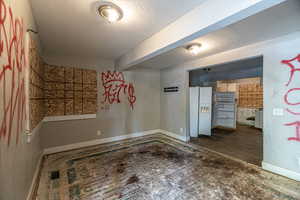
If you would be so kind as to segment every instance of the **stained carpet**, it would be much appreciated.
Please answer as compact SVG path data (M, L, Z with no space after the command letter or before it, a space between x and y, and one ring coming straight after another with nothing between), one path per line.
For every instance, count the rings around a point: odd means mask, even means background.
M37 192L36 199L43 200L108 200L116 199L149 200L194 200L198 199L229 200L240 199L245 200L298 199L300 187L299 183L264 171L244 163L235 161L201 148L179 142L161 135L155 135L102 145L49 155L44 160Z

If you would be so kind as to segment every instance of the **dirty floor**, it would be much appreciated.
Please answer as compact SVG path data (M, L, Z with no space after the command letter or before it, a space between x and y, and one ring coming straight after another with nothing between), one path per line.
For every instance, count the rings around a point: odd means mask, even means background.
M300 183L264 171L257 167L241 162L235 161L193 145L183 143L158 134L158 135L149 136L75 150L49 155L44 159L35 199L42 200L109 200L117 199L146 200L194 200L198 199L209 200L233 200L238 199L247 200L300 199Z
M212 136L205 136L203 135L198 138L192 138L191 143L213 150L227 155L235 157L246 162L260 166L263 158L263 136L261 130L250 126L244 125L237 125L237 130L213 129L212 132Z

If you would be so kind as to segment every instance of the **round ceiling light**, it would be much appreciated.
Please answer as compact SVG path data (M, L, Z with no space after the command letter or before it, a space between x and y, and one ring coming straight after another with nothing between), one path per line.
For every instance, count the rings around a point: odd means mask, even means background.
M114 4L110 3L102 5L98 8L98 11L101 17L102 17L111 23L116 22L122 19L123 15L121 8Z
M194 55L198 55L201 51L201 46L203 46L199 43L193 43L195 44L188 45L186 48L190 53Z

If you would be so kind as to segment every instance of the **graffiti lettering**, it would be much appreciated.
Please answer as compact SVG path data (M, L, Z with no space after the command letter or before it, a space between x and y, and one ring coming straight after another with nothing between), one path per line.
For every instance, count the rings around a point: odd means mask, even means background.
M300 53L299 55L292 59L288 60L282 60L281 62L282 64L286 64L289 68L290 66L290 74L288 82L286 85L286 87L290 85L290 84L293 80L295 75L295 72L300 71L300 68L298 68L294 65L296 64L300 64ZM298 92L300 91L300 88L291 88L285 93L284 97L284 101L286 105L291 106L296 106L300 105L300 102L296 100L296 102L293 102L289 100L289 95L293 93ZM288 140L291 141L295 141L300 142L300 121L295 121L295 122L283 124L286 126L295 126L296 130L295 128L296 134L295 132L296 137L289 137ZM296 112L290 109L291 108L286 108L286 110L289 114L297 116L299 116L300 114L299 112ZM300 95L295 95L298 96Z
M296 121L292 123L288 123L284 125L287 126L295 126L296 130L296 137L289 137L288 140L291 141L296 141L300 142L300 121Z
M289 60L282 60L281 63L286 64L289 68L290 66L290 76L287 84L285 85L287 86L289 85L294 77L296 71L300 71L300 53L299 55L294 58L293 58ZM296 67L294 63L294 61L295 63L296 61L299 66L299 68Z
M132 109L133 109L133 106L136 101L136 96L134 96L134 86L130 83L128 87L128 100Z
M291 88L293 89L289 89L286 93L284 97L284 100L287 105L293 105L291 106L300 105L300 102L297 102L293 103L288 100L288 95L291 93L296 91L300 91L300 88Z
M0 62L2 66L0 73L0 92L3 99L0 106L2 111L0 115L0 140L7 139L8 146L13 135L16 134L16 143L18 143L20 133L23 129L24 121L26 120L25 107L25 66L26 62L25 59L24 28L23 21L19 19L14 19L12 10L11 8L7 8L4 1L0 0ZM13 127L14 124L16 128Z
M121 72L113 71L115 72L108 71L106 72L102 72L101 76L102 84L103 88L104 86L104 94L103 92L104 101L101 103L107 103L112 104L117 103L121 103L120 97L121 91L124 95L128 94L128 102L129 102L132 109L134 108L134 104L136 101L136 97L134 94L134 87L132 83L126 84L126 82L123 73Z

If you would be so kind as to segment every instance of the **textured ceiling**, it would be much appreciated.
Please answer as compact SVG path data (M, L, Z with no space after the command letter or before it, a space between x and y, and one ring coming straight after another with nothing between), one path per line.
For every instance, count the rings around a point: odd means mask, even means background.
M176 65L183 62L201 58L221 52L254 43L278 37L297 31L300 31L300 0L289 0L283 3L252 16L218 31L209 34L198 39L192 42L199 42L203 45L202 52L197 56L193 56L182 47L175 49L144 62L134 67L143 67L161 69Z
M124 15L123 20L115 24L110 24L99 17L96 13L96 9L95 4L100 1L88 0L31 0L35 18L38 26L39 35L43 46L44 53L47 56L58 55L95 58L111 59L115 59L137 45L144 40L160 30L164 27L194 8L205 0L191 0L183 2L182 0L111 0L123 9Z

